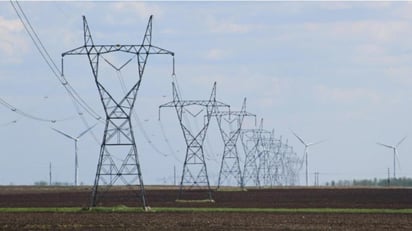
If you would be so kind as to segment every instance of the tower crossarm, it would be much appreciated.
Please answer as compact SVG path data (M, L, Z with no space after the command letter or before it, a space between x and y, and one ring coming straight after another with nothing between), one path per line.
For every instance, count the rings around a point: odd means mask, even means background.
M174 57L174 53L170 51L151 44L152 40L152 16L150 16L149 20L143 40L142 44L138 45L126 45L122 44L104 45L96 45L93 40L92 35L85 16L83 16L84 40L84 45L62 53L62 71L63 69L63 60L64 56L71 55L87 55L89 59L93 74L97 81L98 74L99 58L101 55L116 52L123 52L137 55L139 80L141 80L146 64L149 55L156 54L168 54ZM140 81L137 85L140 86Z
M174 56L174 52L155 46L151 45L86 45L73 49L63 53L62 54L63 57L67 55L98 55L110 53L115 52L122 52L134 54L138 55L142 54L146 55L147 54L169 54Z
M257 116L255 114L243 111L217 111L213 113L212 116L255 116L253 117Z
M177 106L181 107L192 106L198 105L196 106L209 106L222 107L226 107L230 106L226 104L218 101L214 102L210 102L209 100L180 100L178 101L173 101L160 105L160 107L173 107Z

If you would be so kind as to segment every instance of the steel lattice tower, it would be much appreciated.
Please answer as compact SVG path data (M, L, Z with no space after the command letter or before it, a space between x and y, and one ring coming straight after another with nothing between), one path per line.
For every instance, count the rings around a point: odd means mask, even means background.
M235 180L237 184L242 187L243 185L243 176L242 176L238 152L237 147L237 143L242 127L243 122L245 117L250 116L256 117L255 115L246 111L246 97L243 102L242 107L240 111L217 111L212 115L216 117L221 135L224 143L224 147L219 175L218 180L218 190L225 181L230 184L230 180ZM232 126L233 122L236 125ZM226 124L227 126L223 126Z
M299 179L298 172L299 171L298 167L300 160L299 162L299 158L297 155L294 151L292 146L288 146L286 150L284 162L285 164L285 170L286 184L289 185L294 185L298 184Z
M262 150L261 161L263 172L262 176L263 180L263 185L267 186L271 186L280 184L281 170L282 169L281 164L280 149L282 145L281 140L276 140L274 136L274 130L269 134L268 132L266 136L261 138Z
M246 186L251 179L255 186L260 186L259 172L258 163L258 156L259 138L257 135L257 129L242 129L240 134L242 145L244 150L245 156L243 171L242 176L243 182L242 188Z
M147 207L143 182L135 139L131 121L131 117L136 99L149 54L166 54L174 56L173 52L151 45L152 35L152 15L149 19L143 41L141 45L95 45L87 22L83 15L84 41L84 45L66 52L62 54L62 57L69 55L87 55L89 60L93 75L106 116L105 127L92 194L91 203L92 208L96 205L100 195L104 190L99 187L102 183L108 186L107 189L114 185L119 181L125 185L137 187L137 197L140 197L144 208ZM99 62L102 55L116 52L124 54L132 54L137 60L137 64L138 76L137 81L133 83L131 88L126 90L125 95L119 99L112 96L109 90L109 86L104 86L99 78Z
M186 149L186 153L180 185L178 199L182 199L183 191L195 188L201 188L205 186L207 187L208 198L211 202L213 200L207 170L203 146L210 121L213 114L218 107L228 107L230 106L216 100L216 83L215 81L209 100L181 100L177 91L174 83L172 83L173 97L173 101L167 103L159 106L159 114L162 107L174 107L176 111L183 133L187 147ZM200 115L204 115L204 125L197 131L193 131L190 126L188 118L183 119L185 111L193 117L196 117ZM189 109L195 107L203 109L194 115Z
M245 155L245 158L243 172L243 179L244 183L243 187L246 186L249 180L253 180L254 186L261 186L262 182L262 166L264 163L265 151L263 149L265 136L268 132L263 129L263 118L261 121L259 128L251 129L242 129L240 136ZM265 174L263 171L263 175Z
M259 179L260 185L258 186L265 186L270 185L270 174L269 170L270 166L270 147L271 137L272 133L263 129L263 119L261 122L260 128L255 131L256 132L256 136L254 137L258 137L256 141L258 144L257 150L258 152L257 157L258 165Z

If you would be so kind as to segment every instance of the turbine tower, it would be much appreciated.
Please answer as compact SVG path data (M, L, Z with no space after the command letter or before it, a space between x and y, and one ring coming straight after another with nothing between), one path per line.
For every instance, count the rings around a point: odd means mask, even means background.
M324 140L316 142L311 143L307 143L293 131L292 132L297 139L304 145L304 150L305 168L305 172L306 186L308 186L308 148L317 144L324 142Z
M149 55L156 54L169 55L174 56L174 53L156 46L152 45L152 16L150 16L141 45L123 45L119 44L109 45L95 45L86 19L83 15L84 45L66 52L62 54L62 59L67 55L87 55L93 76L97 87L106 117L105 124L105 128L98 161L96 174L93 188L91 202L91 207L95 207L99 198L105 190L118 183L133 187L140 191L140 198L145 210L147 207L143 181L131 118L138 92L143 76L145 68ZM99 74L105 74L100 67L101 58L118 72L134 60L136 61L137 76L133 76L128 85L125 93L121 93L115 94L113 84L107 84L107 78L99 78ZM115 56L125 55L131 57L128 61L118 68L108 61L104 56ZM101 184L109 186L101 189L99 189ZM133 197L139 197L138 193L133 193Z
M389 145L377 142L377 144L391 149L393 150L393 176L395 180L396 178L396 162L397 152L398 154L397 149L400 145L406 138L406 136L402 138L395 146L391 145Z
M74 154L75 159L74 164L75 162L74 169L74 185L77 186L78 184L78 168L79 170L78 161L78 147L77 143L82 136L84 135L96 126L97 124L94 125L88 128L84 131L80 133L77 137L72 136L57 129L53 128L52 129L62 135L74 141L75 151L75 156ZM50 167L51 169L51 165L50 163Z

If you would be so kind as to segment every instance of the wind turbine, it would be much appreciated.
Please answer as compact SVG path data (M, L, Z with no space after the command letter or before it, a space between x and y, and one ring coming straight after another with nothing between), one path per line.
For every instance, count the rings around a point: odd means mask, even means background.
M396 158L398 151L397 153L397 149L400 145L406 138L408 136L403 137L395 146L393 146L377 142L377 144L391 149L393 150L393 169L394 169L393 173L393 177L396 178Z
M320 143L324 142L326 140L322 140L317 142L309 143L307 143L293 131L291 129L291 131L296 137L304 146L304 154L306 169L306 175L305 173L306 179L306 186L308 186L308 153L307 151L310 146L313 146Z
M76 137L69 135L61 131L54 128L52 128L53 130L70 139L74 140L75 148L75 177L74 185L77 186L78 182L78 150L77 143L82 136L88 132L98 124L96 124L88 128L84 131L82 132Z

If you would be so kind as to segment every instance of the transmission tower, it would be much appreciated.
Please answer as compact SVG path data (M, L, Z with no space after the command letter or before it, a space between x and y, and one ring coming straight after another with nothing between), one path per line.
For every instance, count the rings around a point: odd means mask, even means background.
M265 172L262 172L262 168L264 171L266 164L264 163L266 160L264 147L265 137L271 133L263 129L263 120L262 118L260 123L259 128L251 129L242 129L240 133L241 140L245 155L245 159L243 171L243 181L245 187L250 179L252 180L255 186L261 186L263 182L262 179L264 175L265 177Z
M218 180L218 185L217 187L219 190L220 186L226 181L229 185L232 179L240 186L243 186L243 178L241 172L239 157L237 147L237 143L242 127L243 122L245 117L250 116L254 116L256 119L256 116L246 111L246 97L243 102L242 107L240 111L216 111L212 115L216 117L221 135L224 143L224 147L219 175Z
M259 177L258 159L258 153L259 153L258 149L260 144L259 143L258 129L242 129L240 135L241 140L245 156L242 180L243 178L243 183L242 187L247 186L250 179L256 187L260 185Z
M279 144L278 151L276 155L274 163L276 171L275 176L275 181L276 185L287 185L287 176L286 172L287 166L287 156L289 148L288 141L287 139L286 142L282 142L282 136L279 140Z
M96 206L97 202L104 192L117 183L126 185L137 188L137 197L140 197L143 207L147 207L142 176L134 134L131 121L131 116L147 61L149 55L154 54L165 54L174 56L173 52L151 45L152 37L152 15L149 19L143 41L141 45L95 45L85 16L83 16L84 40L84 45L66 52L62 54L62 58L67 55L87 55L89 60L95 82L97 86L106 116L105 128L98 161L96 174L92 193L91 204L92 207ZM116 68L109 63L112 67L118 70L129 64L132 59L137 59L137 64L138 76L137 81L133 81L132 87L126 91L125 95L116 98L109 89L110 86L102 84L103 79L99 79L99 62L101 57L107 62L103 55L110 53L133 55L133 57L119 68ZM108 187L98 187L102 184Z
M280 146L279 141L275 141L274 136L274 131L270 132L265 131L261 129L259 133L260 145L260 152L258 156L259 158L259 170L261 179L260 181L263 186L272 186L275 180L277 168L277 157L279 146Z
M159 114L162 107L174 107L175 109L182 129L186 144L186 153L180 185L178 199L182 199L183 191L187 191L193 189L201 189L206 186L209 200L213 201L204 153L203 145L211 118L217 108L221 107L225 107L229 108L229 105L216 101L216 81L215 83L209 100L181 100L177 91L174 83L172 83L173 97L173 101L167 103L159 106ZM202 127L196 131L190 127L190 122L188 118L184 117L187 112L193 119L203 114L203 116L199 118L204 118L204 123ZM192 113L195 108L202 109L196 113Z
M272 156L274 156L271 149L273 140L273 132L268 131L263 129L262 122L260 128L256 131L257 133L258 138L257 142L259 143L258 149L258 156L257 154L258 162L258 169L261 186L266 186L271 185L271 168Z

